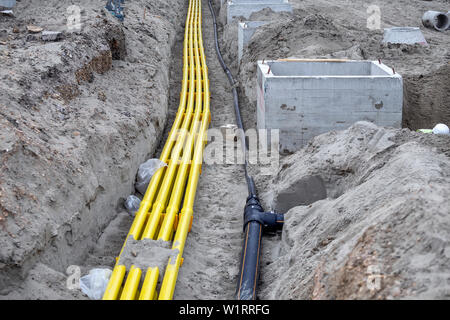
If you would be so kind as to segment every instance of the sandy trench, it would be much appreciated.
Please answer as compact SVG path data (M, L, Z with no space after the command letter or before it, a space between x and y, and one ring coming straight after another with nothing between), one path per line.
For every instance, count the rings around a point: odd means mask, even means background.
M197 193L194 223L185 250L184 260L174 299L233 299L238 270L238 263L242 242L242 214L247 192L242 168L237 165L204 165ZM235 122L231 94L228 81L219 64L214 50L212 21L207 2L204 1L202 8L203 12L204 40L211 85L211 104L212 118L211 129ZM5 295L2 299L86 299L87 297L77 290L68 290L65 286L66 273L64 269L59 271L39 262L20 285ZM85 259L75 264L81 266L81 275L87 274L91 268L106 267L111 268L122 245L132 221L132 217L118 206L118 212L106 228L102 230L99 239L91 246ZM173 57L170 69L170 85L167 120L161 123L165 128L160 138L160 142L154 153L156 157L160 152L178 107L179 93L181 88L182 32L178 32L173 49ZM184 15L187 8L184 4Z
M423 139L413 133L382 131L381 136L393 136L394 145L373 144L381 149L388 148L386 159L379 160L390 163L391 158L415 156L421 164L411 172L429 165L436 170L432 173L425 170L417 180L407 180L419 189L425 187L424 197L412 198L410 211L402 212L409 220L404 229L395 229L399 222L387 214L361 221L350 204L355 201L353 187L370 195L370 190L353 182L353 175L345 176L341 186L326 190L334 196L318 203L319 209L298 206L289 212L290 221L284 234L270 235L264 238L261 286L261 297L270 299L351 298L413 298L417 296L428 298L448 298L448 288L440 283L441 275L447 272L449 234L446 201L448 194L444 189L450 185L449 176L444 174L449 162L448 139ZM247 191L242 168L237 165L204 165L194 209L195 214L193 227L186 244L184 258L174 299L233 299L235 290L242 244L242 214ZM73 260L55 261L50 253L45 259L33 258L21 276L12 273L19 285L2 293L1 299L87 299L77 290L67 290L65 268L71 264L80 265L84 275L93 267L112 267L133 219L121 208L121 200L133 191L132 184L138 164L150 156L158 156L177 108L181 78L181 33L186 7L181 0L177 8L184 8L178 16L179 26L169 32L174 39L171 60L166 62L167 76L153 94L157 96L168 90L167 101L157 101L158 106L167 104L167 109L158 118L157 140L127 168L120 195L107 215L96 227L95 235ZM420 109L419 115L410 119L407 125L414 129L434 123L437 113L446 117L448 108L443 102L448 94L448 47L450 36L423 30L432 45L431 49L413 48L389 48L363 55L358 46L344 40L345 45L327 44L315 35L313 30L305 49L283 40L275 46L263 41L261 46L251 43L252 52L246 52L243 64L238 67L234 62L233 53L226 57L240 81L240 90L244 106L243 115L247 127L254 127L252 85L250 66L261 55L322 57L336 53L374 58L381 54L409 79L408 97L405 112L414 115L414 110ZM207 1L203 0L203 33L211 86L212 129L235 122L232 98L227 79L218 62L214 50L212 23ZM373 258L368 252L367 243L381 252L380 258L391 268L386 273L409 264L415 267L386 283L378 295L365 291L355 294L360 281L357 272L349 286L345 275L365 267L364 263L359 265L358 254L369 260ZM298 12L297 24L310 14L322 14L339 25L351 24L351 17L365 17L365 7L362 1L352 2L351 6L335 1L291 1ZM420 228L420 221L430 228L421 234L423 245L410 247L392 235L388 229L376 229L381 235L377 239L370 227L362 236L359 229L381 221L388 224L407 238L411 232ZM281 170L272 182L268 177L258 176L258 168L253 168L266 205L269 205L271 197L280 193L292 183ZM408 23L425 7L430 8L437 4L414 1L418 8L408 10L397 19L399 10L410 2L400 1L389 6L384 21L389 25ZM289 168L304 160L307 174L300 170L292 176L296 181L317 173L305 154L298 153L281 161ZM338 135L334 145L325 138L316 139L310 149L312 155L320 148L333 150L350 145L346 135ZM370 140L379 130L362 124L348 131L348 135L363 136ZM420 217L423 202L430 203L443 220ZM268 26L256 35L256 40L273 37L277 27ZM439 196L433 196L428 187L420 185L420 178L438 182L433 186L439 189ZM226 26L221 26L221 47L232 48ZM309 225L320 229L320 233L314 234L303 233L302 217L306 217ZM374 172L375 182L393 174L389 169ZM327 209L334 214L326 219L316 214L322 208ZM429 164L423 155L429 151L436 155L436 161ZM354 166L343 155L342 174L346 175L347 166ZM408 250L415 252L410 260L397 260ZM366 168L351 167L356 171L355 179L364 175ZM357 27L349 29L350 39L361 35ZM325 172L332 171L330 180L335 178L333 169L325 164L320 168ZM394 253L388 244L393 241L399 244L399 251ZM97 94L97 90L86 86L81 90L90 94ZM437 267L427 274L428 258ZM74 105L88 103L92 100L83 96ZM377 32L368 43L369 49L380 36ZM341 221L339 209L352 214ZM429 100L422 98L428 94L434 96L430 110ZM417 88L423 91L419 98L412 96ZM374 199L374 203L361 202L361 206L380 205ZM429 230L437 230L439 240L430 235ZM113 67L120 67L124 62L112 60ZM335 261L324 267L323 262L327 257ZM401 204L403 193L392 201ZM145 144L145 138L136 130L135 134ZM408 143L418 143L411 148L419 151L414 155ZM103 200L93 212L101 212ZM417 64L425 56L429 58L424 64ZM405 64L405 50L411 61ZM348 219L356 223L347 228ZM418 289L411 284L418 279ZM313 254L311 262L305 263L311 256L309 249ZM145 136L153 136L154 132L146 132ZM429 114L437 108L442 112ZM439 228L435 225L437 221L442 221ZM314 46L314 41L319 41L320 46ZM284 273L291 276L294 281L287 278ZM334 138L335 132L326 137ZM106 74L114 82L114 76ZM354 162L360 161L356 154ZM278 21L284 26L285 20ZM296 285L297 280L303 288ZM392 190L397 188L394 182Z

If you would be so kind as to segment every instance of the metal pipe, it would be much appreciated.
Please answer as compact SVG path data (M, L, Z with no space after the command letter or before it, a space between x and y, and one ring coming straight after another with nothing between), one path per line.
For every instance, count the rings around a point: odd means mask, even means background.
M245 237L241 259L239 278L235 297L239 300L256 300L256 290L259 273L259 266L262 237L263 231L269 229L276 230L282 228L284 221L284 214L269 213L264 211L257 196L257 190L253 179L248 172L248 146L245 137L244 128L240 111L237 87L231 72L224 61L219 47L216 16L211 1L208 2L213 20L216 55L223 69L226 74L232 89L234 106L237 124L241 133L241 144L244 156L244 166L245 176L248 188L248 196L246 205L244 211L244 229Z
M450 21L448 15L448 14L442 12L432 11L428 11L423 14L422 21L424 26L429 28L433 28L439 31L443 31L447 30L450 26Z

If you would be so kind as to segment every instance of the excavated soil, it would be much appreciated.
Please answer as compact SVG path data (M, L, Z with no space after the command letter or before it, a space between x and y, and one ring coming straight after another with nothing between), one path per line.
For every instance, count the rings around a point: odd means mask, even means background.
M77 2L81 9L82 30L74 32L67 30L68 8L73 1L20 1L14 9L15 17L0 16L0 58L2 67L0 71L0 161L0 293L5 298L71 298L65 287L66 268L70 265L83 265L107 226L118 216L129 222L123 213L122 201L134 190L133 186L138 165L154 154L165 127L168 109L169 71L176 34L184 29L185 1L129 1L126 8L126 18L123 25L105 9L103 0ZM29 24L48 30L62 32L62 37L56 41L43 42L39 35L26 31ZM43 291L46 282L56 283ZM121 238L119 242L123 243L125 235L118 234ZM110 266L115 259L106 259ZM116 247L113 257L119 253ZM129 229L129 223L122 228Z
M135 191L133 185L139 164L150 158L158 157L178 107L181 78L183 32L187 1L127 1L125 22L121 23L103 8L104 0L81 1L83 30L71 33L66 30L67 8L73 1L65 0L17 2L16 18L0 16L0 158L0 299L88 299L79 289L70 290L68 286L73 270L66 272L70 265L79 266L81 276L93 268L113 266L133 220L123 209L123 200ZM224 25L224 10L220 11L220 44L226 60L239 82L243 118L247 128L255 127L255 62L262 59L335 57L357 59L380 59L403 76L405 88L404 129L381 128L361 121L345 131L328 133L315 138L302 150L283 158L273 176L263 175L259 166L251 166L265 208L286 211L286 224L282 233L266 235L263 241L259 299L375 299L448 298L449 244L450 137L418 134L407 129L430 128L438 121L450 124L449 93L450 32L441 33L421 27L430 46L381 45L382 31L366 29L367 3L361 0L292 0L294 14L276 14L267 10L251 15L254 20L271 19L272 23L257 30L238 66L236 25ZM234 164L212 164L203 166L195 203L193 227L187 241L174 299L234 299L243 240L242 217L247 191L242 166ZM235 123L232 94L227 79L215 55L213 25L206 0L202 0L204 41L211 86L212 129ZM421 26L420 17L425 10L448 10L449 1L383 1L377 1L382 13L382 28L393 26ZM38 35L25 31L29 24L53 31L63 31L62 39L44 43ZM172 251L158 244L147 250L139 248L129 254L144 257L142 263L161 264L161 260L145 259L156 251L168 256ZM220 0L214 0L215 8L220 8Z
M319 177L326 192L321 199L305 202L300 198L286 214L286 222L280 242L271 246L269 251L264 254L265 265L261 278L260 297L266 299L450 299L450 288L447 281L450 261L450 205L450 136L423 135L407 130L381 128L366 122L358 122L345 131L331 132L314 138L307 147L282 161L280 170L271 183L272 187L262 196L268 204L300 181L305 185L306 193L315 191L308 186L310 177Z
M449 299L448 269L450 230L447 219L450 213L449 175L450 137L427 136L409 131L421 128L431 128L438 123L450 124L450 110L448 100L450 92L450 32L438 32L421 26L421 15L428 10L446 11L449 1L377 1L381 10L381 28L407 26L420 27L430 46L381 44L383 30L369 30L366 25L368 3L364 1L292 0L294 14L275 13L268 9L252 14L249 20L272 22L258 29L244 51L241 63L237 63L237 26L225 24L225 7L221 11L221 46L226 49L225 59L239 79L242 112L246 128L256 128L256 61L283 58L336 58L381 60L404 77L403 130L380 128L368 123L358 123L346 131L334 132L317 137L303 149L292 155L281 159L280 168L273 177L263 176L256 165L251 168L266 208L286 212L286 224L282 234L270 235L264 237L259 297L263 299Z

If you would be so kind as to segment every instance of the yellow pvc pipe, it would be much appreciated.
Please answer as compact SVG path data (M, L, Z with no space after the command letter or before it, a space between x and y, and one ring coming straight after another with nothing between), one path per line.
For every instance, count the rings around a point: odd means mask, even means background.
M168 138L163 149L160 160L164 162L167 162L173 147L178 128L179 128L184 118L184 112L187 100L188 84L188 79L189 61L188 57L189 35L188 28L186 28L184 37L183 60L183 72L182 91L180 95L180 101L178 111ZM165 167L158 170L154 175L151 180L129 232L119 255L118 261L126 245L128 239L130 235L136 240L140 239L143 227L147 220L149 211L152 205L153 201L166 168ZM117 299L126 270L125 266L116 266L108 285L107 289L104 295L104 299ZM190 0L186 23L187 27L192 21L192 0Z
M209 126L210 112L210 100L209 83L206 65L206 62L201 31L201 3L196 2L196 6L199 13L200 11L198 23L199 27L198 34L199 40L198 42L202 64L204 100L203 114L200 132L196 140L194 155L189 176L183 207L180 219L173 243L172 249L178 249L179 252L176 258L171 258L166 268L159 296L159 300L171 300L173 296L183 253L193 214L193 207L198 183L201 170L204 146L206 142L206 132Z
M161 219L161 215L165 209L166 202L168 198L179 163L179 158L183 149L186 138L190 127L194 109L195 77L194 51L193 30L192 25L195 25L195 14L194 17L194 21L190 24L189 33L189 61L191 68L190 67L189 86L189 91L187 107L182 126L178 133L169 164L157 198L154 204L147 224L142 235L142 239L154 239L158 227Z
M155 268L148 268L146 275L139 298L139 300L153 300L155 296L155 293L159 275L159 271L158 267L153 267Z
M175 235L174 242L172 249L176 249L180 250L175 259L170 258L165 273L161 287L159 298L159 300L172 300L174 292L177 278L181 262L182 255L185 243L189 229L191 219L194 212L185 210L181 215L180 221Z
M167 163L175 142L176 140L177 131L180 127L184 118L185 107L187 102L188 84L188 78L189 76L188 71L190 62L188 58L189 35L188 28L186 28L184 37L183 60L183 72L182 91L180 95L180 101L177 114L167 140L163 149L160 159L162 162ZM166 172L166 166L158 170L153 176L149 184L149 186L144 196L129 233L137 240L141 238L142 229L148 217L148 213L151 208L161 180ZM192 19L192 5L190 1L186 22L186 26L190 24Z
M120 300L134 300L137 294L138 288L140 281L142 272L140 268L137 268L133 266L130 269L123 291L121 295Z
M166 208L166 213L157 238L168 241L172 237L174 222L179 209L181 200L185 196L172 248L179 250L179 254L174 258L169 260L164 276L159 299L172 299L186 241L193 215L193 205L201 169L203 152L206 141L206 133L210 120L210 99L208 71L203 47L201 5L200 0L190 0L186 23L183 53L183 77L179 108L173 125L161 155L160 159L169 165L156 172L152 179L131 227L127 239L131 236L137 240L147 238L154 239L160 224L161 215ZM148 268L141 291L138 298L139 284L142 273L140 269L132 267L128 273L128 277L122 290L121 299L134 299L149 300L157 297L156 290L159 274L159 268ZM125 266L116 265L103 299L117 299L120 292L126 271ZM126 244L126 240L119 255L119 259Z
M119 294L121 287L122 282L124 278L126 271L126 267L122 265L116 265L113 271L109 282L103 297L103 300L116 300Z

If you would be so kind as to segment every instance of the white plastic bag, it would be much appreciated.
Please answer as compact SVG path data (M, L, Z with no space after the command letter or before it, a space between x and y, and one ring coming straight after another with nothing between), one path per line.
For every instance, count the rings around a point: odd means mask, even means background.
M100 300L103 296L112 273L111 269L92 269L89 274L80 278L80 287L83 293L84 293L91 299L96 300Z
M449 135L449 131L450 131L448 126L444 124L440 123L441 124L437 124L433 129L433 133L436 134L445 135Z
M130 195L126 200L124 203L124 206L129 214L133 216L135 215L135 214L139 209L141 201L139 198L133 195Z
M137 176L137 180L135 186L136 190L141 194L144 195L151 179L158 169L162 168L163 167L168 165L158 159L151 159L140 165Z

